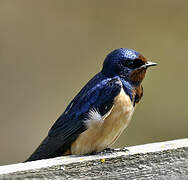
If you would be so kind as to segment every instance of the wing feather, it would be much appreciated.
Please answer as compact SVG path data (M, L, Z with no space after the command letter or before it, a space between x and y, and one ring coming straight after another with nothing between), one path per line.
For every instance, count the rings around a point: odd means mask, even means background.
M27 161L31 161L41 159L56 157L61 155L69 149L71 145L80 134L87 129L85 122L85 119L87 119L89 115L89 110L93 108L98 110L102 117L104 115L110 110L113 105L113 100L119 93L121 89L122 85L120 79L116 78L105 78L100 81L96 81L94 77L93 81L97 82L89 89L88 84L87 84L73 100L66 109L64 113L59 117L50 130L47 137L44 140L36 150Z

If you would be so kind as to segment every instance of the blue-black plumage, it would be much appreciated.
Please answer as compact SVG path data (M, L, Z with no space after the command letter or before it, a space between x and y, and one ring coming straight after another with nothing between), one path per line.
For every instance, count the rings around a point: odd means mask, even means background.
M156 65L156 63L152 63L148 61L139 53L133 50L125 48L121 48L115 50L108 54L104 61L102 70L91 79L81 90L70 103L62 114L57 120L49 131L48 135L34 153L29 157L28 161L50 158L60 156L66 154L85 154L100 151L108 147L114 143L128 124L132 116L134 110L135 104L139 102L143 94L143 90L141 83L144 78L147 67Z

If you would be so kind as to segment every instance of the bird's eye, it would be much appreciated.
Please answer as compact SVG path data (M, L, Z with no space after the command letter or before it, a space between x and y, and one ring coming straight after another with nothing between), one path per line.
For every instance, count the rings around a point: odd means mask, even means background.
M124 62L123 60L123 65L129 68L133 69L134 67L134 61L132 60L125 60Z
M136 59L132 60L123 60L122 62L123 66L127 67L131 69L139 68L141 66L145 64L141 59Z

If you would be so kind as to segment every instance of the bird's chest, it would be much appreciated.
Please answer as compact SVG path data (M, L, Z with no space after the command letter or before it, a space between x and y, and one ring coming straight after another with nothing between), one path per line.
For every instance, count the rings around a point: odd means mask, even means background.
M97 112L94 112L93 119L88 120L88 129L81 134L73 144L71 148L71 150L73 154L82 154L89 153L93 151L100 151L113 144L118 138L123 131L128 125L132 116L134 109L133 105L128 95L126 95L123 89L123 87L118 96L116 96L114 100L114 104L112 108L108 114L100 119L99 114L97 116Z
M128 125L131 119L134 109L133 105L128 95L126 95L123 89L123 87L120 93L114 100L114 105L109 115L104 120L104 133L106 137L106 140L104 141L104 145L106 141L106 144L111 145L115 142L123 131Z

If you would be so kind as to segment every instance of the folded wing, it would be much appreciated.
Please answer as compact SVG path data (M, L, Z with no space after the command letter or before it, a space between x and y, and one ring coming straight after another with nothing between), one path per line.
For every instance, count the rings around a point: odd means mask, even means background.
M97 82L90 88L86 85L84 90L81 90L80 92L67 107L63 114L59 117L50 130L47 137L43 141L27 161L31 161L35 160L51 158L63 155L69 149L71 145L82 132L86 130L86 126L85 121L88 118L90 109L96 109L102 116L106 114L110 110L113 105L114 98L119 94L122 87L122 84L119 78L107 78Z

